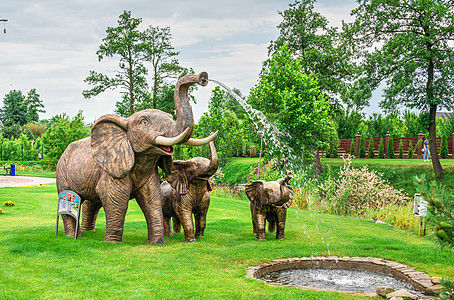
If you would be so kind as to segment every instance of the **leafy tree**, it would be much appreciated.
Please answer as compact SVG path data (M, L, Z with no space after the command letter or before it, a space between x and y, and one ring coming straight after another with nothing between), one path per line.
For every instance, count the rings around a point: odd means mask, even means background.
M40 96L36 91L36 89L32 89L28 92L26 100L27 104L27 122L37 122L39 121L39 117L38 112L45 113L44 106L44 105L41 99L40 101Z
M403 114L403 118L405 126L405 128L403 131L403 136L406 137L416 137L419 133L421 131L424 129L417 114L408 110L405 110Z
M138 30L139 25L143 22L141 18L133 18L130 11L124 11L119 18L117 27L108 27L106 31L107 34L97 52L99 62L106 57L120 56L119 69L112 78L104 74L91 71L89 76L84 80L89 84L95 86L89 90L84 90L82 94L86 98L90 98L110 89L120 88L124 90L123 100L127 99L128 103L128 115L132 115L136 110L135 106L137 101L147 93L147 84L145 76L147 71L143 64L144 58L144 44L143 33Z
M33 135L33 136L37 138L42 136L46 130L46 125L44 124L39 124L31 123L31 122L27 124L26 127L27 128L30 130Z
M21 126L27 123L27 117L28 107L27 103L26 98L20 90L13 90L6 94L3 100L3 106L0 110L0 120L5 127L9 127L13 125L18 124Z
M347 95L347 88L350 76L354 73L354 66L350 57L349 49L341 42L340 37L336 27L330 27L327 18L314 10L314 6L315 0L297 0L290 4L288 9L279 13L284 20L278 26L280 33L279 37L271 43L268 49L270 57L279 52L282 46L286 45L292 54L294 56L300 60L300 66L303 73L312 74L317 78L320 90L327 98L332 105L338 106L339 101L342 96ZM344 101L351 105L347 100L344 96Z
M403 157L403 143L402 139L400 139L399 146L399 158L402 159Z
M379 146L378 151L378 158L384 158L384 147L383 138L380 138Z
M365 140L364 136L361 136L360 141L358 154L360 158L365 158L366 156Z
M338 143L334 144L333 145L332 152L332 156L333 158L337 158L338 156Z
M441 138L440 153L440 157L443 158L447 158L449 153L448 152L447 137L444 135L443 134Z
M369 139L368 150L368 158L374 158L375 154L374 153L374 143L373 138L371 138Z
M22 130L21 126L17 123L10 126L6 126L2 127L2 134L4 138L9 139L17 139L21 136L22 132Z
M409 141L408 157L409 159L413 159L414 155L414 149L412 141Z
M46 156L44 160L47 165L53 169L55 169L58 161L68 145L74 141L84 138L90 135L90 130L84 123L84 118L80 110L79 113L71 119L65 113L53 117L54 120L52 124L44 134L43 137L43 141L45 146Z
M335 133L335 127L329 116L329 106L324 94L319 90L317 81L310 75L305 74L301 59L294 59L287 46L283 46L281 50L274 53L271 59L264 63L264 68L259 77L259 83L251 89L248 103L255 109L259 110L282 132L286 133L276 142L266 142L267 149L275 158L288 159L292 163L298 163L302 157L315 157L316 175L321 172L321 165L317 159L318 149L323 150L329 148L329 140Z
M355 141L356 140L352 139L350 147L350 154L351 156L355 156L356 154Z
M394 159L393 158L395 157L394 152L394 140L392 136L393 135L390 135L388 140L387 149L387 154L388 158Z
M356 18L354 22L343 27L351 39L350 45L354 47L358 46L359 53L364 57L364 71L357 83L363 90L363 94L370 98L370 91L377 88L381 82L385 81L384 98L380 105L388 111L395 111L402 106L427 112L430 117L429 132L431 148L436 150L436 124L435 119L437 110L444 108L450 110L454 108L454 90L452 86L454 77L454 2L449 0L411 0L407 1L367 0L361 0L358 7L352 11L352 15ZM436 179L444 176L437 151L433 151L432 161Z
M336 116L335 120L337 124L337 130L339 138L344 139L350 138L354 138L356 134L360 131L359 129L364 118L363 114L359 112L354 110L350 110L346 109Z

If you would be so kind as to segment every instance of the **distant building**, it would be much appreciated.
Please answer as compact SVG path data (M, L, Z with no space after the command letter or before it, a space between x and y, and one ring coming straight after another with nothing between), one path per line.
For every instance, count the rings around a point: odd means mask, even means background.
M454 113L452 112L436 112L436 118L447 119Z

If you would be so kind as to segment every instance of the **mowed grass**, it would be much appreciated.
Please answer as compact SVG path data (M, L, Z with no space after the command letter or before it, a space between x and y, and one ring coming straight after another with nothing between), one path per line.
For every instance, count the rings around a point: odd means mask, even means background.
M147 229L143 215L135 201L130 201L122 244L104 243L105 215L100 211L95 232L84 232L84 237L76 239L64 236L61 219L59 235L55 236L57 193L55 185L47 186L15 188L0 188L0 207L5 211L0 216L0 299L186 299L190 298L207 299L231 298L236 299L365 299L359 296L330 292L307 291L292 287L280 287L270 286L261 281L245 277L247 267L279 258L326 255L349 256L373 256L401 262L433 276L454 277L454 251L435 248L431 238L420 238L410 233L383 224L289 208L285 240L275 241L274 234L267 234L268 240L260 243L253 237L248 201L212 197L205 238L194 243L184 243L182 232L166 239L166 247L146 244ZM10 199L17 204L9 208L2 204Z

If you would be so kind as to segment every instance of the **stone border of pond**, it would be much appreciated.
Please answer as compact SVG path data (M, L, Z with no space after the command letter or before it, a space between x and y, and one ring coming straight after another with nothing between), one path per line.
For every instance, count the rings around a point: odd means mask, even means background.
M303 269L312 268L335 269L360 270L380 273L389 274L410 284L417 290L427 295L436 295L436 292L441 290L440 277L433 277L423 272L418 271L414 268L401 263L379 258L371 257L356 257L316 256L314 257L300 257L277 259L270 262L264 262L260 263L256 266L248 267L246 276L254 279L258 279L264 274L271 272L289 269ZM320 290L310 287L298 287L303 289ZM346 292L337 290L335 291L351 294L360 292ZM276 285L281 286L280 284L274 283L270 285ZM334 291L332 290L322 290L325 291Z

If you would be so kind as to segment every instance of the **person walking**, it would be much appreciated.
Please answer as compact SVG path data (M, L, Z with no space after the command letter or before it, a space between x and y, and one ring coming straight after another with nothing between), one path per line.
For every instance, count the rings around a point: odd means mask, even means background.
M424 161L429 161L430 155L429 144L429 140L427 139L425 139L423 143L423 150L424 152L423 157Z

